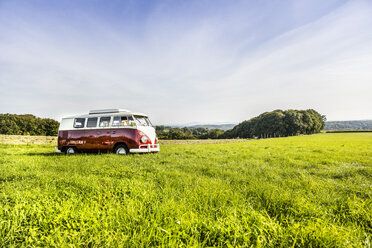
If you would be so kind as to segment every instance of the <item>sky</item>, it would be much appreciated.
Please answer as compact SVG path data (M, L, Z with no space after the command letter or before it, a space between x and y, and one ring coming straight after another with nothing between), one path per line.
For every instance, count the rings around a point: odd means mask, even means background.
M323 0L221 1L217 0L151 1L144 0L110 1L93 0L87 1L38 1L0 0L0 113L32 114L57 120L66 115L83 114L92 109L121 108L148 114L154 124L219 123L237 123L251 118L264 112L279 109L314 109L327 116L327 120L349 120L372 119L372 0Z

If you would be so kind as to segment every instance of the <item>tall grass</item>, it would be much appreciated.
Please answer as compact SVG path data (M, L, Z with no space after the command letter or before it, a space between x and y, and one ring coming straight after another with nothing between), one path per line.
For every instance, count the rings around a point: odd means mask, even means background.
M372 134L347 134L328 134L250 141L243 143L176 145L163 145L159 154L120 156L113 154L80 154L72 156L54 155L52 145L0 145L0 246L67 246L110 247L114 246L133 247L164 246L173 247L192 246L299 247L371 247L372 215Z

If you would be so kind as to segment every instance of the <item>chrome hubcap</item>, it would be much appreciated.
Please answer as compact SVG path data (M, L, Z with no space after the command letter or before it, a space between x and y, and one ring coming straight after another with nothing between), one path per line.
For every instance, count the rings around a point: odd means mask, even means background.
M75 152L73 148L68 148L67 153L70 154L74 154Z
M126 153L125 149L121 147L122 148L118 148L116 153L119 154L126 154Z

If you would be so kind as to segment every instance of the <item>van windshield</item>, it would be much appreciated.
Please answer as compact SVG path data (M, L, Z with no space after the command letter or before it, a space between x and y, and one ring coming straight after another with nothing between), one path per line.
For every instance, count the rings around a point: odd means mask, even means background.
M150 121L147 117L143 116L134 116L134 118L136 125L141 126L152 126L151 122Z

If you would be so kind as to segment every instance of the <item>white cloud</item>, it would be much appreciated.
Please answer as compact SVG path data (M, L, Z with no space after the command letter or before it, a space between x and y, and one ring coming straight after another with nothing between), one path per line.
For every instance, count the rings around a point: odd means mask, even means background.
M271 23L278 22L290 11L305 11L307 7L293 6L289 9L280 9L275 20L265 20L271 14L264 12L269 6L257 6L245 12L247 6L233 5L225 10L221 8L204 14L200 11L192 18L194 5L185 11L192 17L183 18L181 8L173 13L165 6L158 7L136 28L109 22L88 14L72 13L72 17L48 13L33 9L33 14L27 14L28 6L23 10L11 4L0 6L0 112L33 113L40 116L60 117L65 114L79 113L102 107L122 107L150 113L155 123L177 123L199 121L241 121L265 111L281 108L315 108L330 119L349 119L372 118L371 103L367 94L371 91L372 31L369 27L372 23L372 3L365 1L353 1L329 12L325 16L313 18L310 23L304 24L294 15L300 26L290 22L281 24L276 28L270 28ZM267 30L260 30L262 24ZM306 21L311 19L309 14Z

